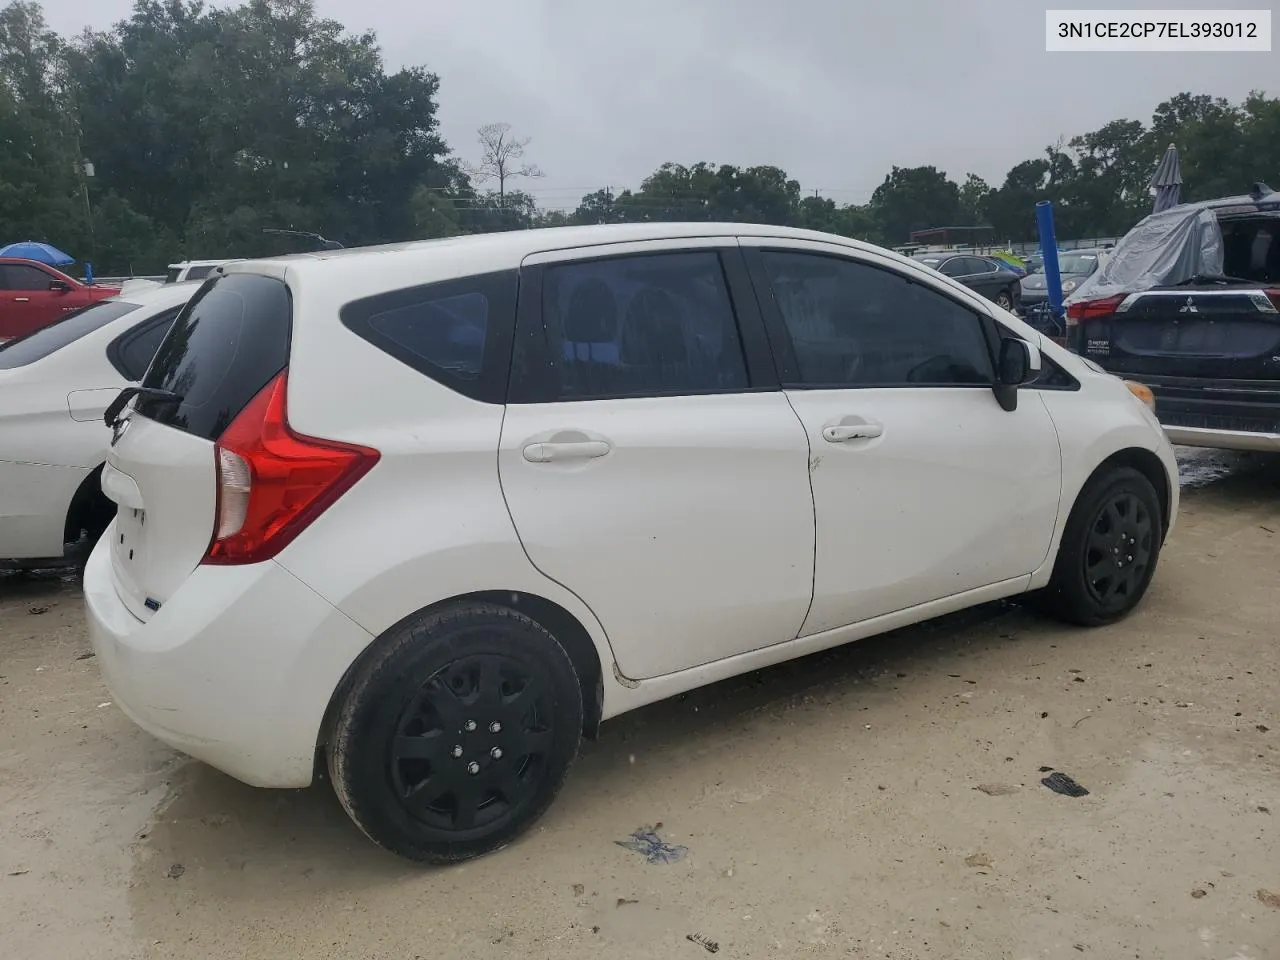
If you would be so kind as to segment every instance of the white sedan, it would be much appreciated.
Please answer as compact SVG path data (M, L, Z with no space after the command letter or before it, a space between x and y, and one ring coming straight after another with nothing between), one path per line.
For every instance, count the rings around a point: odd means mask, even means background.
M115 505L103 496L98 482L111 434L103 423L103 411L125 386L140 379L177 314L200 285L196 283L155 287L101 301L0 348L0 562L20 561L23 565L66 559L93 542L114 516Z

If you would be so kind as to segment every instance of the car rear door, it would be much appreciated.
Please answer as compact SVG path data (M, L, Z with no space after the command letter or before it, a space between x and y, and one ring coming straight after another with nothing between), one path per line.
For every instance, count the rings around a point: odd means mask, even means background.
M110 542L117 591L134 615L146 621L170 597L204 557L215 532L216 493L215 441L232 420L287 364L291 329L291 298L281 277L244 273L223 277L200 290L178 317L159 347L142 386L176 395L179 400L139 399L114 429L101 484L104 491L119 507Z
M529 258L522 267L519 318L511 387L498 458L502 487L521 542L535 567L579 596L601 621L624 675L639 679L662 675L794 639L804 620L812 592L814 525L807 438L778 383L739 250L732 240L702 238L561 251Z

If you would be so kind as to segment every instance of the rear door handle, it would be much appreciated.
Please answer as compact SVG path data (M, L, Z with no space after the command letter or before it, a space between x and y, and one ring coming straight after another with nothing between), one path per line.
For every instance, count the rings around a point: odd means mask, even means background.
M29 297L15 297L13 302L29 302Z
M602 457L609 453L611 448L608 442L600 440L583 439L566 441L549 441L530 444L524 447L523 455L526 460L532 463L543 463L555 461L582 460Z
M862 422L864 423L838 423L825 426L822 431L824 439L834 444L856 439L871 439L880 437L883 433L883 425L878 423Z

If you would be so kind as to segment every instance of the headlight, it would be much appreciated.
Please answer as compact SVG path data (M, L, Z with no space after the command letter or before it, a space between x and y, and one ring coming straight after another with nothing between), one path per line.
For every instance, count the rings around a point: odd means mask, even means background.
M1072 278L1062 283L1062 291L1065 293L1072 291L1078 286L1078 282Z
M1150 388L1143 384L1132 381L1124 380L1125 385L1132 394L1145 405L1148 409L1154 413L1155 409L1155 400L1153 392Z

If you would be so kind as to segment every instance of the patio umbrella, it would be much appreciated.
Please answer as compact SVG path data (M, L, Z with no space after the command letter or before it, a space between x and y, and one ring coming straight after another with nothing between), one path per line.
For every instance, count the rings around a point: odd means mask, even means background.
M31 241L23 241L9 244L0 249L0 257L10 257L27 259L45 263L51 266L59 266L74 263L76 259L47 243Z
M1154 214L1180 204L1180 189L1182 181L1179 158L1175 145L1170 143L1155 171L1150 182L1150 188L1154 198Z

